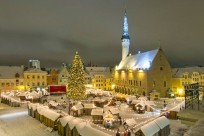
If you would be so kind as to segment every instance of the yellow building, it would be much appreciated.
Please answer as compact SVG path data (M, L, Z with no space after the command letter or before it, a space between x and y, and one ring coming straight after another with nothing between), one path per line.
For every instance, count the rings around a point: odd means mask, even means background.
M112 86L113 79L111 74L110 69L109 67L86 67L87 78L88 76L91 81L90 83L92 87L93 88L100 89L110 91L113 89L111 88Z
M1 91L14 90L24 90L24 89L23 80L24 82L23 76L24 66L0 66L0 89Z
M204 67L194 66L196 67L189 67L179 68L175 68L171 71L173 71L172 88L173 93L178 96L184 96L185 94L184 86L189 84L198 83L200 84L198 85L204 85Z
M43 71L39 69L30 69L24 72L24 85L26 90L36 90L38 88L46 88L47 86L47 72L45 71Z
M55 69L51 69L48 75L47 76L47 85L57 85L58 83L58 75L56 70Z

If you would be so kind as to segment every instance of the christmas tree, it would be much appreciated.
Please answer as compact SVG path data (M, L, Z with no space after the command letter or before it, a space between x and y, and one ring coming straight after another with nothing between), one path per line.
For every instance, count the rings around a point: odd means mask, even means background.
M86 90L84 85L85 79L85 73L82 61L77 51L73 60L69 71L70 75L68 78L68 91L67 89L68 98L77 99L81 99L85 98L86 94Z

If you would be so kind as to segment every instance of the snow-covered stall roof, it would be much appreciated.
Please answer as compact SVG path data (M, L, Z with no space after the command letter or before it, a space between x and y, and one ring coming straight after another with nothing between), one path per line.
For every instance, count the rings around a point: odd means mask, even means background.
M117 104L115 105L120 105L122 103L119 101L114 102Z
M84 104L84 108L89 109L93 109L95 107L93 103L88 103L90 104L85 103L87 104Z
M133 119L128 119L124 121L126 122L126 124L131 127L132 127L138 123Z
M78 124L77 123L76 128L79 134L81 134L81 131L84 127L88 125L89 126L91 125L87 122L82 122Z
M65 127L69 121L74 120L72 119L76 119L72 116L66 116L64 117L59 119L61 123L62 126Z
M162 129L168 125L169 125L170 122L169 121L165 116L161 116L163 117L160 117L153 121Z
M157 133L160 129L158 125L153 121L151 122L149 122L149 123L145 125L140 128L144 135L147 136L151 136Z
M78 110L83 109L83 106L80 104L76 104L78 105L75 105L70 109L74 110Z
M53 121L57 120L60 116L60 114L54 111L47 109L48 110L43 110L43 115L48 118L52 120Z
M108 134L101 131L90 126L87 126L87 125L81 130L80 134L83 136L112 136Z
M148 97L142 97L142 96L138 98L138 100L145 101L149 100L146 98Z
M49 101L49 103L50 105L55 107L59 105L59 104L54 101Z
M32 107L33 111L37 110L37 108L39 105L39 103L34 103L36 104L30 103L29 105L29 109L31 109Z
M147 105L154 105L155 107L155 105L154 101L144 101L144 104Z
M135 107L140 106L145 107L145 103L144 102L140 102L136 104Z
M110 111L112 114L119 114L119 112L118 108L111 108Z
M70 120L68 123L71 130L78 124L83 121L81 120L83 119L75 118L77 119Z
M40 115L43 115L43 110L46 110L50 108L47 106L39 105L41 106L37 106L37 110Z
M140 102L140 100L132 100L131 104L136 104Z
M103 115L103 109L102 108L98 108L96 109L92 109L91 114L92 115Z

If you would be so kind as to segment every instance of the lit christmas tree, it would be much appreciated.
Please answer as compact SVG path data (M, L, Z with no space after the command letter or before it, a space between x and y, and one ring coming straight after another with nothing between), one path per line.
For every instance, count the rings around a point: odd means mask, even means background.
M68 88L67 95L68 93L68 98L77 99L81 99L85 98L86 94L86 90L84 85L85 79L85 73L84 69L83 64L79 55L77 51L73 60L69 71L70 73L70 75L68 79Z

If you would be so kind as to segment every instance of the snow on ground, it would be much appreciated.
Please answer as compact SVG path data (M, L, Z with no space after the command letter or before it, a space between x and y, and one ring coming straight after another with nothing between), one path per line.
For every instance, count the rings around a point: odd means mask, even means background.
M203 136L204 134L204 119L200 119L197 123L196 121L196 124L189 129L184 135L185 136Z
M40 123L40 122L33 118L29 116L28 115L26 107L11 107L4 104L0 103L0 136L59 136L57 133L57 131L53 132L48 131L46 126Z

